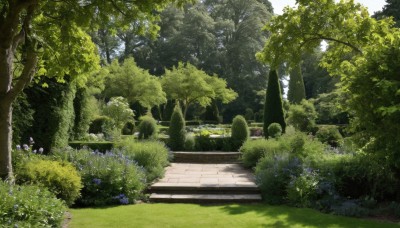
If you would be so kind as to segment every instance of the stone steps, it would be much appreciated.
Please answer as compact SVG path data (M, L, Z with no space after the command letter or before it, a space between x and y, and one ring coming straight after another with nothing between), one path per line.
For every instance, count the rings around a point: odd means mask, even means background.
M202 203L200 204L209 203L251 203L260 202L261 198L260 194L162 194L154 193L149 197L153 202L174 203Z
M148 192L150 195L150 201L155 202L182 203L252 203L261 201L261 196L258 187L255 183L255 179L253 173L249 170L244 168L239 164L230 163L226 164L221 163L217 164L197 163L172 163L166 170L165 177L160 180L149 187Z
M198 163L219 164L236 163L240 163L240 152L173 152L173 158L174 162L181 163Z

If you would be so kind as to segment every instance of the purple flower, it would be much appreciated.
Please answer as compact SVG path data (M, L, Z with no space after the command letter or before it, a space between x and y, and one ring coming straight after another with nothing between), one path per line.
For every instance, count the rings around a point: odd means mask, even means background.
M16 149L19 150L21 150L21 146L20 145L16 145Z
M125 197L123 198L122 198L119 200L121 204L129 204L129 199Z
M36 154L37 152L36 148L35 150L31 151Z
M35 143L32 137L30 137L29 140L29 144L31 145Z
M40 150L38 150L40 154L42 154L44 150L42 147L40 148L38 149Z
M27 151L29 150L29 146L27 144L23 144L23 148L26 152Z
M101 184L101 179L95 178L92 180L94 184L99 185Z

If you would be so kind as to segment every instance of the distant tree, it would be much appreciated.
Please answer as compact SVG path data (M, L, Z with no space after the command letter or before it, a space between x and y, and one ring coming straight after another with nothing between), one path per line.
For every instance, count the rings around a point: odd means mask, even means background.
M393 18L396 23L396 27L400 27L400 0L386 0L386 3L382 10L375 13L374 17L378 18L376 19L381 19L385 17L393 17Z
M293 103L294 104L298 104L304 99L306 99L304 83L302 75L301 67L300 63L299 65L297 65L291 70L290 75L288 97L289 102Z
M107 67L109 73L106 79L104 94L107 97L121 96L126 98L131 103L137 102L144 107L149 109L152 107L166 102L166 96L163 90L160 82L157 77L151 75L145 70L138 67L133 58L127 58L122 65L118 64L117 60L114 60L111 65Z
M133 120L134 115L133 111L129 108L129 105L126 99L122 97L112 97L111 99L106 105L103 110L104 115L108 116L109 118L113 120L115 126L118 130L122 130L122 129L127 122Z
M183 116L185 117L189 106L194 103L196 103L204 107L211 105L213 99L221 100L223 103L227 103L233 100L237 97L237 93L226 87L226 81L217 77L216 75L212 76L208 75L203 71L198 69L189 63L183 64L184 63L179 63L178 67L175 67L171 70L167 70L161 80L162 86L168 97L168 98L176 100L183 104Z
M268 127L273 123L278 123L281 125L283 134L285 132L286 124L283 109L283 105L281 92L280 85L278 77L276 70L271 70L269 74L269 78L267 88L265 105L264 114L264 126L263 126L265 137L268 138Z

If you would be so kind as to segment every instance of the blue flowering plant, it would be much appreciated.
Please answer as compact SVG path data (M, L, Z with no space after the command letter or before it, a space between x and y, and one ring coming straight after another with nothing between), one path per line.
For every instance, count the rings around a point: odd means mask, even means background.
M138 165L135 161L126 156L120 150L106 151L104 154L97 151L93 151L86 149L79 150L67 149L57 150L53 152L55 158L73 163L81 175L84 187L81 191L81 196L76 203L77 206L99 206L117 204L130 204L142 199L144 196L143 192L146 185L146 176L143 168Z

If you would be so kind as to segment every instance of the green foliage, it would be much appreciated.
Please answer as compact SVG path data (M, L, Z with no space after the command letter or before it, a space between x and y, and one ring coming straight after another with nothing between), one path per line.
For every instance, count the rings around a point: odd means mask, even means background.
M69 142L69 146L75 149L82 149L86 148L90 149L94 151L98 151L104 153L107 151L111 151L114 146L114 144L113 142L103 141L98 142L82 141L71 141L73 142Z
M267 153L272 154L279 153L283 151L288 150L288 146L284 144L280 144L278 141L274 140L269 140L261 139L259 140L250 140L244 143L242 147L241 146L240 151L242 154L241 159L245 167L255 167L259 160L267 154Z
M12 121L13 131L13 143L14 145L22 143L21 139L24 134L27 130L27 128L32 127L34 118L33 120L34 111L28 101L27 96L26 94L22 92L17 98L15 102L13 104L13 117Z
M11 185L0 180L0 199L1 197L0 206L0 224L5 227L60 227L63 220L66 208L62 201L55 198L55 196L46 189L33 186L25 186Z
M149 116L143 116L141 119L141 121L138 127L139 129L139 139L153 139L157 137L157 125L156 121L153 117Z
M273 123L278 123L281 125L283 134L285 132L286 124L284 116L281 91L279 82L277 72L276 70L270 70L267 89L265 106L264 111L264 132L266 139L268 136L268 126Z
M195 137L195 151L231 151L233 150L232 146L232 142L230 138L229 137L219 138L213 138L208 134L202 134L200 135Z
M300 173L301 169L300 163L298 159L292 157L286 152L275 154L268 152L259 162L256 167L256 171L257 181L262 193L264 200L269 203L274 204L280 204L284 202L287 194L286 189L289 183L292 176L296 176Z
M135 122L133 121L130 121L126 122L122 130L122 134L125 135L132 135L134 134L135 126Z
M196 140L194 135L189 133L190 134L186 134L185 142L184 146L184 150L187 151L194 151L195 149L196 144Z
M89 132L92 133L97 134L106 132L105 131L104 126L109 125L106 123L111 122L112 122L112 119L110 117L106 116L98 116L92 121L89 128Z
M237 151L243 144L245 142L248 140L250 134L248 126L246 121L244 117L239 115L233 119L231 130L232 133L231 134L232 150Z
M287 187L287 199L288 203L294 206L301 207L311 207L318 198L318 194L320 178L316 172L311 171L307 170L303 170L303 172L298 176L292 176L290 181Z
M209 106L214 99L220 100L224 103L228 103L237 98L237 93L227 87L226 81L217 77L216 75L212 76L208 75L203 71L198 69L189 63L184 64L179 62L178 67L175 67L171 70L166 70L161 82L164 90L167 94L168 98L182 102L184 110L183 114L185 118L187 110L191 104L196 103L203 107Z
M304 132L313 132L316 126L315 121L317 117L317 113L315 110L314 105L310 102L306 100L303 100L300 104L296 105L291 105L289 109L288 119L288 123L292 125L298 130Z
M84 138L87 134L89 132L90 122L92 115L89 104L89 94L87 89L85 88L78 88L76 92L76 95L74 100L73 103L75 115L74 125L72 131L72 139L77 140Z
M289 102L293 104L300 104L303 99L306 99L305 88L302 73L301 65L300 64L295 67L294 67L290 73L288 97Z
M74 118L75 118L73 106L73 101L75 97L76 83L72 82L61 83L57 83L55 79L45 79L42 83L46 83L50 86L47 88L42 88L42 86L36 84L25 90L28 101L34 111L33 117L35 121L33 123L32 127L26 130L23 136L26 139L30 137L35 137L35 146L42 147L48 152L55 147L64 147L68 145L68 141L74 124Z
M111 119L118 130L122 130L126 122L131 121L133 120L134 114L132 110L130 108L128 103L126 99L122 97L112 97L110 100L103 109L103 113Z
M316 131L316 136L321 142L326 143L333 147L337 147L341 144L343 140L343 136L340 133L337 126L331 125L322 125L324 126L319 126L319 128L317 132Z
M169 154L167 149L164 144L156 141L147 141L137 142L127 139L118 143L117 147L121 149L122 154L128 158L135 161L140 166L144 168L147 180L149 183L158 178L162 177L164 173L164 167L168 165Z
M388 161L396 168L400 167L399 152L399 142L398 138L400 130L398 122L399 116L399 84L397 75L400 52L397 48L400 43L400 31L393 27L394 23L391 19L376 20L370 17L366 8L353 1L316 0L318 1L299 1L298 9L286 8L283 14L274 18L265 28L271 31L271 35L262 52L258 56L261 60L270 63L273 68L284 62L288 62L292 65L297 64L301 58L301 53L312 51L318 46L322 40L328 40L329 47L323 55L321 65L327 69L330 74L340 76L342 89L347 96L343 105L354 117L351 123L354 131L359 132L362 137L359 143L363 146L365 151L391 157Z
M268 135L273 138L277 138L281 136L282 134L282 128L280 124L276 123L271 123L268 127Z
M343 105L346 99L340 89L338 89L330 93L320 94L314 101L314 105L318 115L317 119L317 123L322 124L349 124L349 112L343 109Z
M17 182L26 184L25 183L37 185L47 189L51 192L58 198L64 200L70 207L80 195L80 191L82 188L81 178L79 174L75 168L70 163L53 161L38 159L34 159L25 163L20 169L16 170Z
M124 60L123 65L119 65L117 60L113 61L110 66L107 67L109 74L106 80L106 85L104 93L106 97L123 96L131 103L137 102L145 108L150 108L154 106L162 104L166 102L166 96L162 89L160 82L155 76L151 76L147 71L138 67L133 58L128 58Z
M115 151L104 154L92 152L88 150L66 150L57 150L53 152L55 158L71 162L79 172L82 178L84 187L81 191L81 198L78 199L75 204L79 206L97 206L113 204L127 204L132 203L141 198L145 187L145 175L138 165L132 160L124 156L120 152Z
M186 136L185 127L185 122L181 109L178 104L174 109L174 111L172 114L170 122L169 131L168 129L169 139L168 146L174 151L178 151L183 149L185 141L185 134Z

